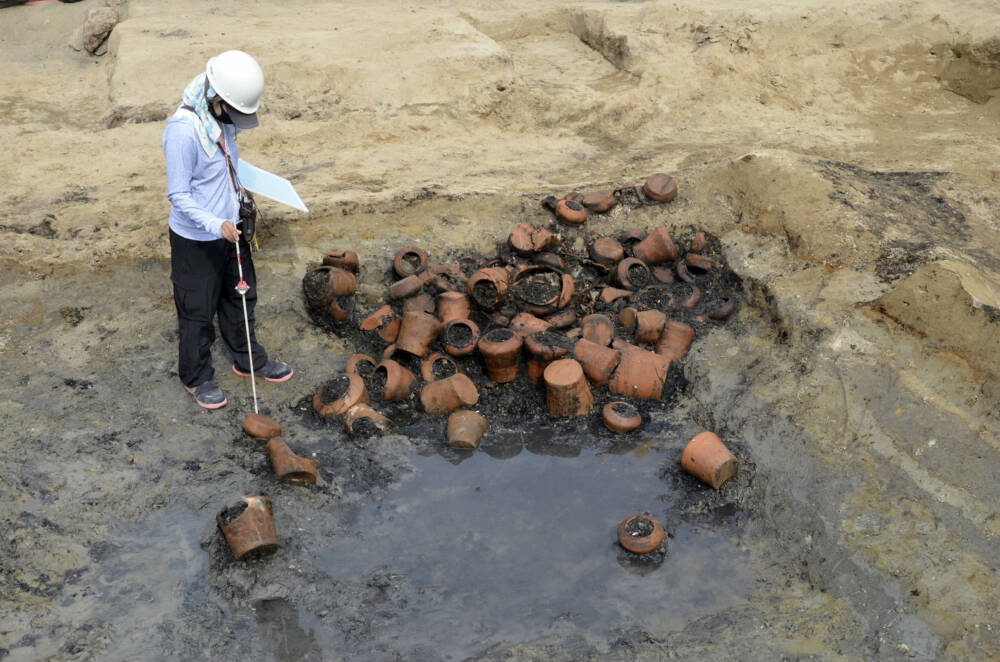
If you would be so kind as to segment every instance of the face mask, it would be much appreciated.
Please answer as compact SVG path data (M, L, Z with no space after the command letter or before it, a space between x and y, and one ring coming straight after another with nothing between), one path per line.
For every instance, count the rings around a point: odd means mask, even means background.
M233 122L227 111L227 107L225 103L220 103L220 112L216 115L213 107L213 114L217 119L223 123L228 124L233 124Z

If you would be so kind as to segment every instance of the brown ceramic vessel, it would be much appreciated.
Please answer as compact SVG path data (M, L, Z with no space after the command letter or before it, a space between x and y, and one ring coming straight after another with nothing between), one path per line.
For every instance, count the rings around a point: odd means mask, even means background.
M614 326L610 318L603 314L595 313L584 317L579 321L583 337L593 342L606 347L611 341L614 336Z
M643 261L634 257L624 259L615 266L613 272L615 281L624 288L628 290L636 290L644 287L650 282L650 274L649 269Z
M621 359L621 354L618 350L581 338L574 344L573 356L581 365L587 378L596 386L606 385Z
M393 266L395 273L401 278L416 274L426 269L428 264L428 258L426 252L414 246L407 246L400 249L394 257Z
M662 357L672 362L677 362L686 354L695 334L694 329L688 325L678 321L671 320L666 322L660 337L655 346L655 352Z
M644 194L651 199L658 202L669 202L675 199L677 195L677 185L670 175L663 173L657 173L647 178L642 189Z
M250 413L244 419L242 423L242 428L249 436L260 439L270 439L280 436L282 430L281 425L271 418L258 413Z
M622 547L628 551L637 554L644 554L655 551L664 541L665 533L659 522L648 514L630 516L622 521L617 530L618 540ZM648 533L631 533L631 529L649 529Z
M284 441L279 438L273 438L268 442L266 450L279 483L311 484L316 482L317 475L316 462L317 461L299 456L292 452Z
M467 294L463 292L446 291L439 294L437 300L436 313L439 320L442 324L446 324L452 320L468 318L471 312L471 302Z
M367 332L374 332L383 340L390 343L394 342L398 335L400 323L400 319L394 313L390 305L385 304L371 314L360 323L360 330Z
M442 333L442 337L445 344L445 350L449 355L457 357L466 356L472 353L476 348L479 337L479 327L469 319L454 319L445 324ZM461 343L458 339L462 335L467 336L466 341Z
M612 237L599 237L589 246L589 254L592 260L595 262L609 267L616 264L625 258L624 250L620 242Z
M562 199L556 204L555 211L557 219L566 223L577 225L583 224L587 219L587 211L578 201Z
M628 397L655 399L660 399L670 363L653 352L637 349L627 349L621 351L621 359L608 384L609 391Z
M428 354L430 344L437 338L442 326L435 316L422 312L407 312L403 314L398 336L395 342L398 349L405 351L422 358Z
M436 380L435 371L441 371L446 372L448 376L460 372L458 365L448 356L438 352L434 352L427 357L421 364L421 378L426 382L431 382Z
M324 254L322 261L322 265L333 266L348 270L353 273L357 273L359 269L359 259L357 253L351 250L345 250L343 251L336 251Z
M353 437L358 433L360 424L365 420L373 427L375 432L381 433L388 430L390 425L389 419L369 406L368 404L360 403L347 410L344 415L344 419L345 427L349 435Z
M665 314L658 310L647 310L636 313L636 325L634 337L635 341L641 343L654 343L659 339L667 320Z
M269 552L275 550L279 545L273 521L273 508L269 498L261 495L247 495L241 500L245 506L241 514L229 522L225 522L224 511L217 514L217 523L236 559L239 560L251 552Z
M380 372L384 374L384 389L379 395L383 401L401 400L408 397L417 383L417 379L415 375L396 361L389 359L383 359L376 367L374 372L377 380Z
M478 448L479 442L487 428L486 420L477 412L469 410L461 410L451 413L448 419L446 433L448 445L458 449L472 450Z
M735 457L714 433L710 431L703 431L692 438L682 451L681 464L683 469L717 490L738 471L738 462Z
M484 359L490 379L498 383L506 383L514 380L518 372L518 356L523 343L522 338L511 330L502 328L489 331L479 339L478 348Z
M598 213L603 213L608 211L617 205L617 201L611 190L603 190L589 193L582 196L579 200L582 205L590 211Z
M466 284L467 294L481 307L488 310L492 310L498 306L505 300L509 285L509 273L501 267L487 267L476 271L469 277Z
M633 256L650 265L675 260L677 256L677 251L676 247L667 233L663 228L658 228L633 247Z
M546 387L546 401L550 414L555 417L573 417L588 413L593 407L593 396L581 366L576 360L569 358L552 361L544 370L543 377Z
M431 416L446 415L463 406L473 406L478 400L478 391L469 377L461 373L457 373L447 378L436 380L426 384L421 388L420 399L425 412Z
M313 407L317 414L329 418L333 418L339 416L352 406L359 403L368 401L368 396L364 382L360 376L356 374L347 375L349 382L346 391L339 397L330 401L324 400L325 383L320 385L315 392L313 400Z

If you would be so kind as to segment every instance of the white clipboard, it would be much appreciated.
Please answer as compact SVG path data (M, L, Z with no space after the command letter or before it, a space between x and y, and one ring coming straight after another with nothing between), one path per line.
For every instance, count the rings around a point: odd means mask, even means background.
M241 185L250 191L302 211L309 212L292 185L288 180L253 165L239 158L237 170L238 177Z

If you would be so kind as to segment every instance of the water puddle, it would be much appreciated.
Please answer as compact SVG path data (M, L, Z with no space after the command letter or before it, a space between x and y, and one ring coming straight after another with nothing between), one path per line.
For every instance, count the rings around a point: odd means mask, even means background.
M403 576L408 591L405 606L394 616L391 629L374 636L395 651L430 648L446 659L461 659L494 644L528 641L556 628L571 627L598 640L617 628L641 627L660 632L681 628L688 622L745 600L751 587L748 556L741 545L743 516L738 512L701 521L671 521L669 512L678 495L657 475L662 462L676 460L648 443L625 455L584 449L571 458L527 452L502 460L481 452L459 456L414 456L414 471L388 497L361 510L352 525L352 537L340 537L314 553L313 562L333 580L356 580L380 571ZM671 536L666 560L655 566L636 564L616 544L616 527L625 516L646 510L660 519ZM303 629L311 630L324 650L341 643L318 619L303 615Z

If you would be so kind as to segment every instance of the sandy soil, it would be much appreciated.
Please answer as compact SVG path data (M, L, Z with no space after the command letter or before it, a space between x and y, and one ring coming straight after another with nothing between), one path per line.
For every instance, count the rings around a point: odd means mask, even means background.
M0 141L6 148L0 221L0 351L8 377L0 385L0 525L0 659L133 659L147 630L158 646L147 659L267 657L257 639L241 639L239 608L275 596L305 602L317 575L225 563L210 521L220 496L264 484L253 449L234 440L245 401L212 418L194 412L173 371L175 333L167 264L162 129L186 82L220 49L241 47L258 57L268 82L260 128L240 137L243 158L291 178L312 213L305 215L264 202L260 336L297 365L297 386L264 392L286 416L352 349L311 325L298 291L305 265L333 247L354 247L362 258L360 302L369 307L385 288L387 260L398 245L414 242L431 251L488 250L518 222L546 223L542 197L639 181L653 171L673 172L682 194L669 208L614 212L571 239L632 227L706 230L718 236L748 302L735 326L698 337L684 370L691 386L679 403L679 414L743 441L759 478L733 496L752 513L759 590L748 605L699 620L681 631L632 631L584 645L563 631L482 651L478 659L998 659L999 653L1000 374L1000 6L988 1L826 2L446 2L127 2L103 58L72 51L65 43L97 0L0 10ZM154 548L129 556L132 572L150 577L133 592L89 580L104 561L113 522L140 523L178 501L204 519L210 559ZM324 439L307 442L349 470L330 476L310 507L286 505L294 522L380 497L421 442L402 439L359 456ZM340 622L388 627L404 599L379 604L385 586L336 586ZM158 587L157 554L178 565L203 563L200 600ZM416 659L359 637L344 651L309 652L300 659ZM117 604L142 603L129 620L102 619L101 585ZM307 537L281 557L303 568ZM197 457L215 479L189 467ZM336 514L329 527L346 527L347 515Z

